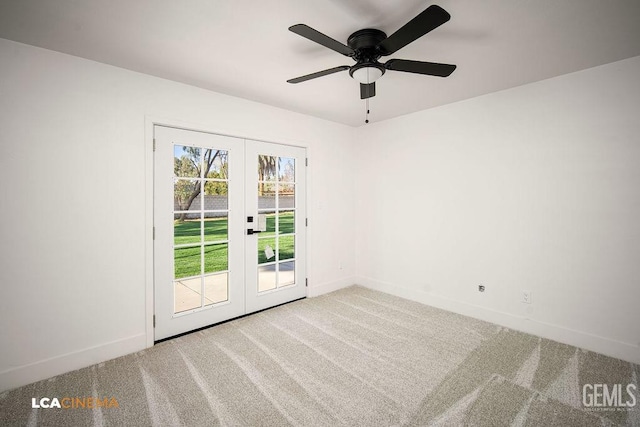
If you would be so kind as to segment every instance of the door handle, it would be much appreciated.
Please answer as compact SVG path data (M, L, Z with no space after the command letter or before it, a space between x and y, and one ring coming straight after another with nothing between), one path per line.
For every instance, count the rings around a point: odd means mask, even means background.
M256 233L261 233L262 231L250 229L247 229L247 235L258 234Z

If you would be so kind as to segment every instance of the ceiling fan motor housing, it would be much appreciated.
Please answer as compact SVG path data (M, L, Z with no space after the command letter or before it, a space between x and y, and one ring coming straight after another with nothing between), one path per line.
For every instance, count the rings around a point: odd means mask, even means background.
M348 46L357 51L363 49L375 49L378 44L387 38L387 36L383 31L375 29L363 29L357 31L350 35L347 41Z
M349 69L349 73L353 78L353 73L359 69L366 67L374 67L379 69L383 75L386 70L384 66L377 61L382 56L377 45L388 37L383 31L375 29L362 29L351 34L346 42L354 51L353 57L357 63Z

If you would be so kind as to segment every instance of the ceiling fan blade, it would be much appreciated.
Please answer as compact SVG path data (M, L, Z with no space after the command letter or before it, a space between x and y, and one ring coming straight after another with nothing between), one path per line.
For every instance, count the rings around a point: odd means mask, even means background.
M293 84L302 82L316 78L332 74L338 72L346 70L350 68L349 66L340 66L329 69L317 72L299 77L292 79L286 81L289 83L293 83Z
M361 99L365 99L369 98L374 97L376 93L375 88L375 82L369 84L365 84L361 83L360 85Z
M351 56L354 54L354 50L347 46L308 26L304 24L297 24L289 27L289 30L299 35L346 56Z
M382 55L390 55L448 21L451 17L449 13L437 5L432 5L384 40L380 42L378 46Z
M398 59L391 59L385 63L385 68L389 70L436 76L443 77L447 77L456 69L456 65L408 60Z

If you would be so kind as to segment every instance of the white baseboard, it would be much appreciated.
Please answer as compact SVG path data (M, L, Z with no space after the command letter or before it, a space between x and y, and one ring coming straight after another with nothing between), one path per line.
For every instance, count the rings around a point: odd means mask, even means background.
M316 285L314 286L312 282L308 288L307 297L315 297L327 293L331 292L354 285L356 282L354 277L348 277L335 281Z
M364 277L357 276L342 279L309 287L307 297L314 297L356 284L418 302L520 331L589 350L634 363L640 364L640 347L634 345L547 323L458 301L423 291L406 288ZM146 333L134 336L54 357L0 372L0 392L18 387L135 352L146 348Z
M92 347L24 365L0 372L0 393L7 390L22 386L68 372L79 369L148 348L146 333ZM314 297L353 285L355 282L353 276L332 282L315 285L311 283L308 289L307 296Z
M86 367L141 350L146 347L146 333L134 336L69 353L7 370L0 373L0 392L22 386L68 372Z
M359 276L354 279L354 283L376 290L425 304L431 306L485 321L516 330L592 351L640 365L640 347L635 345L584 332L571 329L558 325L548 323L459 301L428 292L406 288L389 283L382 282L369 278Z

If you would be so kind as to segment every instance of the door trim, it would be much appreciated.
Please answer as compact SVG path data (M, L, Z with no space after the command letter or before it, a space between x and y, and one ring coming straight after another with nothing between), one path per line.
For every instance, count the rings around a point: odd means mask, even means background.
M219 135L270 143L306 148L306 157L311 160L311 149L308 144L303 141L277 135L271 139L259 134L240 132L236 129L226 129L214 125L152 115L145 115L144 134L145 165L145 225L144 229L145 237L145 321L146 348L154 347L154 327L153 323L154 311L154 241L153 237L154 217L154 154L153 150L154 126L160 126L171 127L190 131L210 133ZM310 167L306 167L307 182L306 195L304 202L307 206L307 217L309 217L310 179L308 171ZM307 255L305 262L307 275L309 278L309 256ZM308 229L307 230L307 243L306 251L308 255ZM308 287L305 294L309 296Z

